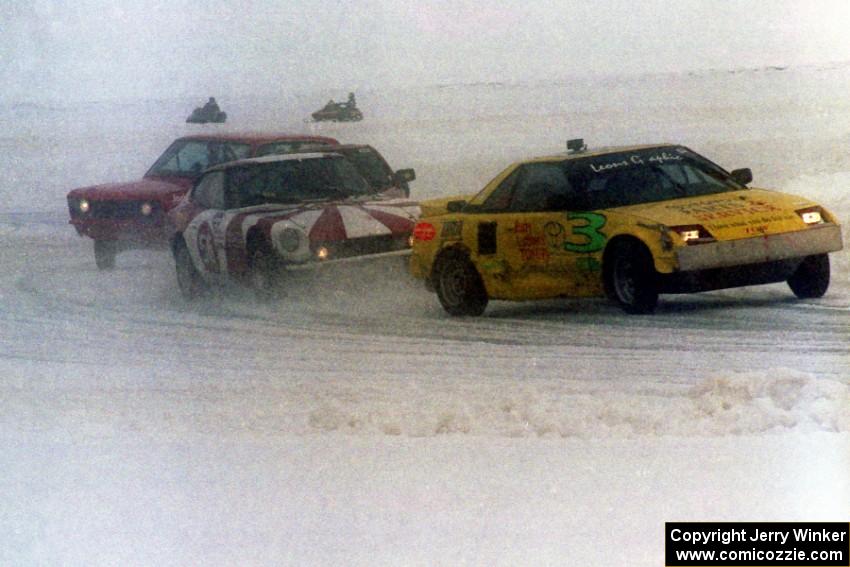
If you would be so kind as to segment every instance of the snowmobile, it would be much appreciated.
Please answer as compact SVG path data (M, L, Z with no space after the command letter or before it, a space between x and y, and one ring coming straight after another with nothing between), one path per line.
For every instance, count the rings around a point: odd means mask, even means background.
M187 123L225 123L227 116L226 112L219 111L215 113L205 113L203 109L199 107L194 109L190 116L186 120Z
M353 101L345 102L335 102L331 100L321 109L311 114L315 122L324 121L359 121L363 119L363 115Z

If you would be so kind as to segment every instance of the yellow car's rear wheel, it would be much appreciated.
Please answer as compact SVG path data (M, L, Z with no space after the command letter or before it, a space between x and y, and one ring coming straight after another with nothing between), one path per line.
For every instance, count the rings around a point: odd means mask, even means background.
M488 303L488 297L479 273L466 255L458 251L449 251L442 254L438 259L435 266L434 286L441 304L448 313L454 316L477 316L483 313Z

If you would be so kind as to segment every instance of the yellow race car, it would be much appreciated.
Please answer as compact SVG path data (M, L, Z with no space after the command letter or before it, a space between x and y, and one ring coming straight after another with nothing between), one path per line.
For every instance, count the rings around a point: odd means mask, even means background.
M841 229L832 213L810 199L747 186L753 179L750 169L727 171L688 148L676 144L610 148L588 151L582 140L570 140L566 154L518 162L505 169L478 194L467 199L444 199L421 202L421 217L415 228L410 268L413 275L424 280L450 315L481 315L490 299L525 300L546 298L607 296L629 313L649 313L655 311L659 294L693 292L786 281L797 298L817 298L827 291L830 275L828 252L842 250Z

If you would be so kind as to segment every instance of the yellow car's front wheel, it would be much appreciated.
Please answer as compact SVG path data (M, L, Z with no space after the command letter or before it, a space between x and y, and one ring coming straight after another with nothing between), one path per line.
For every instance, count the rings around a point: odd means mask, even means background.
M611 248L606 252L603 271L605 290L608 297L629 314L645 314L654 312L658 299L658 291L657 276L651 254L642 243L631 240L622 240L613 244Z
M434 286L441 304L448 313L454 316L477 316L482 314L486 308L488 301L488 297L479 273L466 255L459 251L447 251L440 256L435 264L434 271Z
M796 296L803 299L816 298L822 297L826 292L829 286L830 278L830 266L828 254L821 254L806 257L794 273L787 281L788 285Z

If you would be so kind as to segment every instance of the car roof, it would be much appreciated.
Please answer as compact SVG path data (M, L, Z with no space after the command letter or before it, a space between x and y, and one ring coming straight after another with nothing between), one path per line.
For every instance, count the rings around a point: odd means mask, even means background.
M371 145L365 144L339 144L335 145L333 149L329 149L328 151L341 151L345 150L368 149L374 149Z
M599 156L616 153L654 149L681 147L680 145L668 143L659 143L657 144L634 145L624 146L608 146L576 152L569 152L531 158L525 160L521 160L521 163L538 162L551 162L568 160Z
M247 132L240 133L236 132L223 133L194 134L180 137L179 140L202 140L206 141L213 140L240 142L252 144L260 144L281 141L297 141L323 143L334 145L339 145L338 140L329 137L303 134Z
M333 152L340 153L361 150L368 150L377 153L376 149L370 145L366 144L333 144L333 148L326 148L322 147L317 151L326 152ZM314 147L306 146L295 150L287 152L287 154L292 153L298 153L300 154L307 153L318 150Z
M298 161L331 157L344 159L340 154L336 153L332 150L326 151L318 151L314 150L306 153L299 153L275 154L264 156L237 160L223 163L210 167L207 171L223 170L235 167L256 164L272 163L288 161Z

